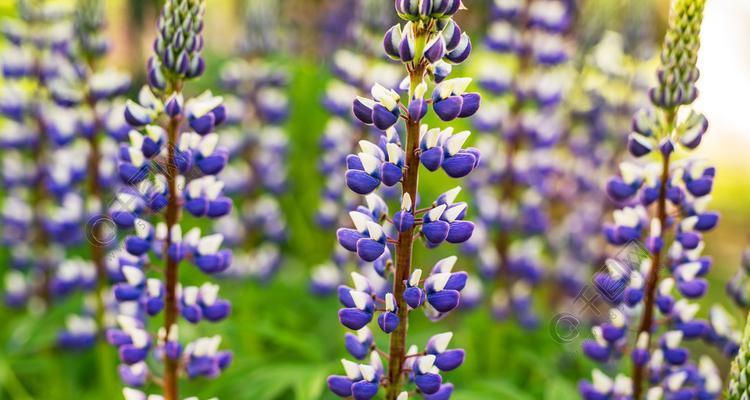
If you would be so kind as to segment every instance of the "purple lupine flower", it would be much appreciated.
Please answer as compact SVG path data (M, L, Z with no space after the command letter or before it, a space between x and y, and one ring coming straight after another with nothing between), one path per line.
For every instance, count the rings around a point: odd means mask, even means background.
M635 113L628 147L632 156L643 161L622 163L618 174L607 184L607 192L621 207L613 212L613 222L604 228L605 239L612 245L625 248L625 253L633 253L633 243L643 243L642 254L627 254L624 259L610 258L607 270L594 277L598 290L619 311L611 315L613 320L594 327L595 340L584 342L584 352L593 359L604 362L630 356L633 376L613 380L596 370L591 382L581 381L580 391L585 400L613 396L626 396L634 398L678 398L695 395L707 399L720 398L722 385L714 362L704 355L698 363L683 342L701 339L736 352L726 338L730 329L719 309L712 310L711 322L696 318L699 307L694 301L705 293L707 285L705 278L711 267L711 259L703 256L703 235L718 223L717 215L707 210L715 169L702 160L688 158L676 161L675 147L680 146L688 150L694 148L707 127L704 118L692 112L687 118L677 118L678 109L691 103L695 97L697 43L675 43L675 39L698 38L704 5L679 0L674 6L662 54L680 54L682 59L674 62L664 58L659 70L659 83L651 92L651 110ZM663 269L669 270L668 276L659 273ZM629 325L635 333L627 334Z
M465 203L455 201L460 188L453 189L442 195L426 208L419 209L418 182L420 163L432 172L440 168L451 178L461 178L473 171L479 163L481 153L475 148L463 148L470 132L454 133L452 128L430 128L421 121L429 111L428 85L433 85L432 110L444 121L469 117L478 110L480 95L465 92L472 80L465 78L447 79L440 65L449 62L458 63L466 59L471 49L467 34L458 32L450 17L461 7L461 1L422 2L398 0L394 3L399 16L409 22L389 29L383 42L386 54L402 62L409 74L402 87L407 93L405 104L398 89L374 82L368 96L358 96L353 99L352 113L360 122L381 132L373 141L359 140L359 152L346 156L345 184L353 192L365 196L366 206L358 206L348 213L353 227L339 227L336 236L341 247L357 255L361 263L372 263L373 270L388 284L381 290L364 274L352 273L354 287L338 286L338 297L343 306L339 311L339 320L346 328L363 333L346 335L347 350L360 361L364 358L363 342L375 348L368 325L375 319L381 331L392 336L387 371L376 351L372 351L369 363L362 364L341 360L347 375L333 375L328 378L329 389L338 396L366 400L376 396L381 386L385 387L387 400L403 400L409 396L403 389L412 382L426 398L449 398L453 389L452 385L443 383L441 372L455 369L463 363L465 353L460 349L448 349L451 333L438 335L430 339L423 354L414 346L406 353L406 334L410 313L422 307L429 318L437 320L458 307L468 276L465 272L452 271L458 259L454 255L438 261L425 279L421 280L422 270L412 268L411 256L415 238L421 237L429 249L445 243L463 243L471 237L475 225L465 220L467 208ZM392 217L380 193L399 183L401 187L399 210ZM397 122L405 119L404 130ZM427 44L423 49L416 42ZM449 37L450 49L444 38ZM453 42L452 34L460 38Z
M643 85L636 70L628 65L641 65L637 59L628 59L624 54L622 38L614 32L607 32L592 50L591 64L585 66L587 73L580 77L581 85L587 85L586 91L574 89L571 94L573 110L565 144L573 158L552 161L566 166L557 175L561 183L555 197L566 202L574 202L578 205L563 217L558 225L552 227L551 240L554 250L557 275L556 279L569 296L577 296L590 278L592 267L597 267L604 257L604 240L601 235L601 221L611 209L612 205L604 188L608 178L616 169L621 158L612 150L622 147L631 118L639 106L648 100L644 93L638 93ZM615 97L608 94L615 86L623 90L628 89L627 96ZM589 80L599 82L595 85L587 84Z
M103 32L103 13L97 2L81 1L75 11L38 6L26 8L20 15L25 22L9 23L4 31L19 53L3 60L3 70L10 83L2 97L2 113L14 121L2 141L4 146L32 150L34 160L24 160L15 150L3 155L4 180L12 193L4 205L4 217L7 222L4 236L9 245L21 239L28 242L13 252L13 265L43 277L29 282L21 273L12 273L7 279L7 300L13 307L21 307L32 298L47 299L46 303L80 290L90 293L81 314L68 316L66 327L58 334L57 345L69 349L85 349L93 345L105 323L106 305L101 295L106 290L107 274L103 256L107 241L106 222L102 215L103 194L114 184L113 169L116 153L113 141L100 135L115 130L122 132L124 121L114 119L105 127L103 122L107 115L119 112L116 98L129 87L129 76L112 71L93 70L93 64L104 55L107 47ZM91 261L80 259L64 259L64 247L75 245L88 238ZM15 191L22 186L28 186L32 192L31 207L17 202L27 196ZM23 79L34 83L33 93L27 93L12 81ZM17 129L23 129L25 138L16 137ZM44 268L36 272L37 265ZM86 193L85 201L80 192Z
M356 16L354 32L349 49L340 49L333 54L331 66L335 79L329 83L322 101L323 105L332 115L327 123L320 144L324 154L318 166L325 177L325 187L316 220L319 226L325 229L331 229L349 221L340 220L341 210L355 210L362 202L359 196L346 189L346 180L341 171L347 166L347 159L363 139L370 137L371 129L358 121L352 113L351 99L369 92L376 83L380 84L384 93L389 92L385 88L396 88L403 77L399 68L382 60L379 35L388 26L392 10L387 3L377 0L358 0L354 6ZM380 156L381 150L384 162L378 164L375 174L383 177L383 183L390 188L401 179L405 156L400 147L391 141L398 137L395 127L386 131L387 143L382 150L368 149ZM327 263L316 268L311 286L317 292L324 294L333 290L342 280L346 266L356 258L344 251L337 250L332 263L340 270L334 274ZM318 278L331 278L338 277L338 282L319 281ZM384 257L374 267L382 269ZM384 193L387 199L392 193Z
M232 252L222 248L224 237L219 233L204 233L196 227L184 230L179 216L185 211L199 218L219 219L232 211L232 200L224 194L224 183L216 176L227 166L229 151L219 144L219 135L214 131L227 120L227 111L222 98L208 91L187 100L181 91L186 80L200 75L204 67L201 54L204 1L170 0L165 4L158 24L159 33L154 46L156 53L149 63L149 86L141 89L137 101L127 101L123 116L131 126L127 142L120 146L118 171L123 185L111 210L114 221L121 227L134 230L113 255L108 269L114 282L113 293L118 303L118 325L107 332L109 342L118 348L121 362L120 373L126 386L123 393L128 399L147 396L135 388L144 385L144 375L150 379L157 373L145 360L152 357L162 362L164 399L175 400L179 398L177 381L181 373L191 379L199 377L214 378L231 364L231 353L219 350L220 337L203 337L184 343L178 332L181 319L194 324L202 321L219 322L231 314L231 304L220 297L218 285L208 283L197 286L180 285L178 274L181 262L187 261L206 274L211 275L225 271L232 265ZM162 280L151 276L151 262L161 262ZM152 334L150 317L158 317L163 313L163 321Z
M17 20L6 21L1 31L10 44L2 55L2 70L5 80L0 97L0 106L4 127L0 139L2 147L3 184L7 188L2 210L3 240L5 245L15 249L10 254L10 271L5 280L5 298L8 305L20 308L26 306L29 300L38 299L46 306L51 306L56 299L79 288L76 268L66 268L75 272L69 279L57 279L56 291L52 284L53 278L63 275L57 267L65 261L65 246L79 242L82 236L83 200L76 190L82 179L81 171L85 166L74 152L84 150L75 142L76 149L72 150L76 136L76 126L80 116L75 113L66 113L56 104L50 90L52 80L72 74L73 70L66 54L66 47L73 39L71 33L70 9L65 8L52 12L52 6L29 5ZM60 28L55 35L46 28L54 25Z
M249 251L236 254L237 261L229 273L234 276L251 276L264 280L270 279L282 262L279 247L286 239L286 224L276 197L287 190L287 172L283 161L288 153L288 143L283 127L289 114L289 101L285 92L289 80L288 73L278 66L260 59L281 50L276 44L281 42L278 21L278 6L276 2L264 0L250 3L247 18L246 32L239 46L241 58L232 61L222 71L222 80L225 87L233 93L227 100L227 127L221 133L221 144L228 149L228 154L235 162L228 165L221 175L228 195L240 195L244 202L238 204L237 211L217 221L214 227L223 234L229 244ZM244 116L253 116L252 121Z
M478 258L481 272L488 281L497 281L487 293L491 297L492 313L496 319L516 318L523 327L532 328L539 324L533 305L532 289L551 277L544 255L551 244L541 238L548 228L548 199L552 198L553 181L563 164L555 162L552 149L558 142L566 126L559 106L566 95L564 64L569 57L565 35L568 30L573 10L569 2L532 0L516 2L493 2L490 7L490 22L484 43L487 50L518 60L518 68L511 68L507 62L486 64L478 80L484 92L498 97L486 102L480 110L473 109L474 94L455 89L434 95L435 107L440 107L441 118L450 120L454 116L476 112L473 126L485 134L477 144L482 153L497 156L481 161L469 187L478 206L479 218L474 229L480 232L463 248Z

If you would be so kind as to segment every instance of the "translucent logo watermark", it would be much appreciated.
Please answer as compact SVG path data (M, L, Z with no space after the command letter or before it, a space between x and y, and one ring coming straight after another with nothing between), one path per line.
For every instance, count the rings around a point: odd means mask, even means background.
M614 255L608 258L604 264L591 273L591 280L581 288L576 296L567 304L566 309L559 312L550 320L548 329L552 339L561 344L576 342L581 339L583 332L589 332L588 328L593 321L603 320L613 304L620 304L623 296L630 283L630 277L632 272L639 269L642 261L650 254L640 242L631 242L624 246Z

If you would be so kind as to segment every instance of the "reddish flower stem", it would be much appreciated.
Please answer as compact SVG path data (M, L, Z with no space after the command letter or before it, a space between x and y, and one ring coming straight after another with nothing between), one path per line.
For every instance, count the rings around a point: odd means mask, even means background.
M651 267L646 282L644 308L635 340L637 341L640 336L643 332L647 333L648 340L646 349L650 355L652 343L653 316L655 300L662 260L662 245L659 250L651 254ZM665 234L667 216L667 210L666 206L667 198L667 183L669 179L670 161L670 153L662 156L662 170L659 191L659 196L657 202L657 218L660 224L660 234L663 239ZM632 373L633 385L633 396L634 400L640 400L643 392L644 366L633 363ZM668 110L666 113L666 119L668 124L667 135L671 134L672 128L676 114L675 110Z
M387 375L388 379L388 385L386 395L386 400L395 400L402 390L401 380L403 373L403 365L405 360L406 340L408 328L408 306L403 298L406 285L411 273L411 265L415 226L406 231L399 233L396 246L396 269L393 280L393 293L398 309L399 324L395 331L391 333L388 369ZM402 187L403 194L409 194L412 200L417 199L418 177L420 158L418 147L420 131L420 121L408 118L406 122L406 164ZM416 86L422 82L425 71L423 66L419 65L414 70L410 70L411 90L410 95Z
M172 328L177 324L178 306L176 291L178 283L179 261L169 256L168 250L172 243L172 227L179 222L180 208L177 183L178 170L176 163L176 155L177 141L181 119L179 115L170 119L167 128L168 141L167 146L167 156L166 175L169 194L165 216L167 228L167 236L163 253L166 260L165 317L164 321L165 335L167 341ZM179 361L171 359L165 352L164 359L164 394L165 400L178 400L178 375Z

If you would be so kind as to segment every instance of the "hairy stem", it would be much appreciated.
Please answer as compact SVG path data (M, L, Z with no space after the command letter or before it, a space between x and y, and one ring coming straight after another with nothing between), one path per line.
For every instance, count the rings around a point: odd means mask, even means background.
M172 237L172 227L178 223L180 214L180 205L178 199L177 177L178 173L176 162L176 156L177 140L181 118L177 117L170 118L167 128L168 141L167 146L167 156L166 175L169 194L165 217L168 232L163 254L166 259L166 270L165 317L164 324L166 341L177 320L178 308L176 292L178 281L179 261L169 256L169 248L173 242ZM165 400L178 400L178 374L179 362L170 358L165 351L164 360L164 392Z
M664 244L656 252L651 253L651 265L646 282L644 307L635 341L644 331L647 335L647 352L651 352L654 304L655 300L662 260L662 251ZM665 236L665 227L667 216L666 204L667 202L667 183L669 179L670 161L670 153L662 156L662 170L659 191L659 196L657 202L657 216L660 226L660 234L662 238ZM633 381L633 399L638 400L642 397L643 389L644 367L633 363L632 377ZM672 109L666 112L668 126L666 134L671 134L672 129L676 113Z
M410 230L399 233L396 248L396 269L393 281L393 293L398 309L399 324L395 331L391 333L388 368L388 385L386 395L386 400L395 400L401 391L401 382L403 365L405 360L406 340L408 328L408 306L403 298L406 287L405 282L409 279L411 272L411 264L414 236L414 226ZM406 124L406 164L402 187L403 194L409 194L413 201L417 199L418 177L420 158L418 147L420 131L420 121L408 118ZM424 77L424 67L418 66L410 74L410 93L413 93L414 88L421 83ZM412 214L416 207L412 207Z

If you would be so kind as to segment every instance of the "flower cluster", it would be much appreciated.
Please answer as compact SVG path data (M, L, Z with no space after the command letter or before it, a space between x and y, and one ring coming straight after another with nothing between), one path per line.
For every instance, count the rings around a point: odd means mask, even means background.
M463 78L446 79L452 63L462 62L468 57L471 47L468 37L451 18L462 7L461 0L422 1L396 0L396 12L407 23L394 26L384 35L385 54L402 63L409 75L398 88L390 88L377 83L371 87L371 97L357 97L353 103L353 113L360 122L373 126L382 132L375 141L359 140L359 153L346 156L345 184L353 192L366 196L367 206L360 206L349 213L354 227L337 230L338 243L365 263L370 263L377 274L389 283L378 289L365 275L352 273L354 287L339 286L338 297L343 307L339 311L339 321L346 327L357 332L346 334L346 348L360 363L342 360L346 374L328 377L328 385L332 392L341 397L365 400L375 397L382 386L387 400L406 399L409 395L404 388L412 382L425 399L448 399L454 387L444 382L440 372L453 370L463 363L464 353L462 349L448 349L451 333L435 335L420 352L417 346L406 347L409 313L421 307L430 319L439 319L460 305L461 291L466 286L468 274L452 270L458 259L454 256L437 261L429 275L422 279L422 270L411 266L414 240L421 237L429 249L445 243L464 243L472 236L474 224L466 220L467 204L456 200L460 187L446 192L425 208L419 209L418 185L420 164L430 172L442 168L449 177L458 178L468 175L481 162L477 149L463 147L469 135L469 131L454 133L453 128L431 128L421 122L430 108L444 121L469 117L479 109L480 95L466 91L471 80ZM391 336L386 368L382 361L368 325L374 318L381 331ZM399 209L392 214L387 204L376 192L401 184ZM404 142L397 122L404 119ZM406 102L402 104L402 95L396 89L406 91ZM432 96L427 97L430 84L434 84Z
M243 249L248 252L235 253L236 262L230 273L237 276L253 276L264 280L270 278L281 263L280 245L286 238L286 226L277 197L285 192L287 184L286 159L288 144L283 128L289 114L289 102L285 92L290 77L277 63L265 60L277 50L276 44L280 42L278 26L272 25L278 21L278 4L274 1L248 1L246 32L240 46L242 56L230 62L222 72L223 85L233 93L226 98L227 110L226 128L221 131L219 144L228 149L230 159L235 160L220 174L227 194L242 200L237 206L237 211L217 221L216 229L223 234L228 245Z
M170 82L198 77L202 74L205 68L205 63L201 55L203 44L203 14L205 10L205 2L201 0L172 0L165 3L162 16L159 20L158 33L153 45L155 55L148 60L148 81L150 86L158 90L164 90Z
M103 4L97 1L82 0L76 9L74 17L74 41L66 54L76 74L61 74L51 81L50 90L54 101L76 119L76 129L87 145L81 154L86 162L84 188L79 188L84 194L85 228L89 250L90 262L79 261L63 263L62 268L73 269L76 264L81 271L91 270L92 280L85 285L89 289L96 289L88 299L83 316L71 317L68 328L59 334L59 342L62 346L75 348L93 344L94 336L90 330L82 330L80 321L89 321L88 326L94 326L90 316L95 316L97 324L101 330L107 325L108 291L108 277L105 254L114 234L105 215L104 204L107 200L105 196L113 191L116 183L117 148L116 141L122 140L129 129L123 117L124 102L118 98L129 88L130 82L128 75L114 70L100 70L97 65L108 49L108 43L103 34Z
M0 100L2 114L3 182L7 190L2 212L3 242L11 248L11 268L5 278L5 300L11 307L40 304L50 306L53 302L78 290L96 293L86 298L84 314L69 316L65 330L58 335L58 344L65 348L77 349L91 347L97 336L97 327L104 324L104 305L100 293L107 280L103 264L96 262L93 248L90 260L79 258L66 258L66 248L79 244L85 237L92 245L99 238L89 238L87 222L92 215L99 215L102 201L100 188L109 186L113 181L115 145L111 139L98 137L103 130L115 137L123 130L125 124L114 98L127 88L129 79L118 75L92 75L87 64L107 50L97 30L101 27L95 4L84 1L74 12L56 5L41 5L19 2L20 20L5 22L2 32L11 45L2 56L2 69L5 80Z
M566 89L564 82L570 80L562 66L570 56L565 37L574 11L569 2L554 0L530 0L525 1L494 1L491 6L491 22L484 42L489 52L478 82L484 90L494 97L483 106L474 121L475 128L485 133L478 145L483 153L498 155L482 165L472 181L471 189L479 210L478 233L465 249L476 254L480 271L488 281L498 282L491 287L491 308L496 319L504 319L512 315L526 328L537 327L538 318L533 308L531 290L549 276L544 255L547 244L542 235L549 226L547 203L553 189L550 180L555 168L553 150L566 128L560 105L565 97Z
M607 193L621 207L613 212L613 223L605 226L603 235L609 244L621 247L643 242L644 255L629 255L627 260L609 258L607 271L596 274L594 280L601 293L614 307L609 314L610 320L592 328L594 338L583 343L585 355L599 362L607 362L629 353L633 367L631 376L620 375L613 380L595 369L592 382L583 381L579 388L584 399L598 399L603 397L662 398L692 397L709 399L720 398L722 385L716 366L708 357L702 357L698 363L691 360L690 353L683 342L700 339L719 345L730 355L737 350L736 340L720 308L712 310L709 322L696 317L700 307L693 301L705 295L707 287L706 275L711 267L712 259L703 255L703 234L718 224L718 214L707 210L716 170L704 161L692 158L674 160L677 146L689 151L699 144L707 126L706 118L692 110L682 118L678 118L679 104L688 105L691 101L666 104L651 90L653 107L636 112L627 148L638 161L620 163L620 173L607 183ZM662 54L663 66L679 76L695 71L695 56L704 2L682 1L675 4ZM679 41L672 40L675 34L687 30L691 34ZM665 98L675 98L671 88ZM632 328L635 332L632 338L627 334Z
M318 166L325 179L321 202L316 219L320 228L329 229L348 223L342 218L343 210L352 211L362 204L361 197L347 190L342 171L345 167L347 156L356 150L359 141L380 133L358 121L351 113L351 98L367 92L378 82L386 87L397 87L401 79L401 69L383 61L380 48L380 39L374 39L388 27L383 20L387 10L392 10L387 3L379 0L363 0L356 3L358 11L354 29L356 33L351 49L340 49L333 55L331 68L335 79L328 84L322 102L324 106L331 116L326 125L320 144L324 154ZM333 292L338 284L344 283L346 265L354 259L341 247L336 247L332 261L316 267L312 277L311 288L314 293L325 294ZM373 271L368 271L366 265L360 265L360 271L369 275L372 280L378 280ZM392 197L393 193L383 193L386 198ZM381 279L377 284L385 283Z
M645 63L626 55L622 35L607 31L591 50L591 55L578 72L578 77L567 97L567 104L570 109L569 128L564 138L565 150L558 152L555 162L559 166L554 200L576 205L553 223L549 236L554 255L555 277L561 288L572 298L578 295L590 279L593 267L599 267L602 260L606 258L604 240L601 234L601 222L612 207L604 189L607 179L616 172L618 163L628 152L622 149L629 132L630 119L635 111L647 104L648 83L641 71Z
M189 68L186 72L172 64L169 55L160 62L150 61L151 76L165 77L166 81L141 89L137 102L127 101L124 117L133 129L128 132L129 142L121 145L118 172L124 186L110 210L113 220L122 228L135 230L125 238L122 248L112 254L110 268L116 282L113 289L114 297L121 305L116 327L107 330L108 341L118 348L121 362L119 372L126 386L123 393L130 398L146 397L138 388L145 386L149 380L160 379L167 400L178 400L178 377L183 374L190 378L216 376L230 364L233 355L219 349L221 338L217 336L198 338L184 345L178 333L180 318L194 325L203 320L215 323L226 318L231 310L230 303L219 296L219 286L210 283L194 286L181 285L178 281L181 261L189 261L205 274L213 275L226 271L232 263L232 251L222 248L223 235L214 233L203 234L198 227L184 230L180 221L183 210L197 218L219 218L231 213L232 200L224 194L224 183L217 178L228 162L228 151L218 145L219 135L214 131L227 119L227 111L220 98L208 91L186 101L181 90L185 78L199 75ZM175 0L166 2L159 20L160 35L156 40L157 57L162 57L160 49L193 49L187 42L192 42L200 49L204 1ZM149 318L163 314L163 322L155 334L149 331ZM185 52L178 59L188 58L188 66L201 59L199 51ZM161 361L163 367L156 369L148 366L151 358ZM156 374L157 370L164 371L161 379ZM161 268L153 268L161 260ZM163 275L163 280L156 277L158 273Z

